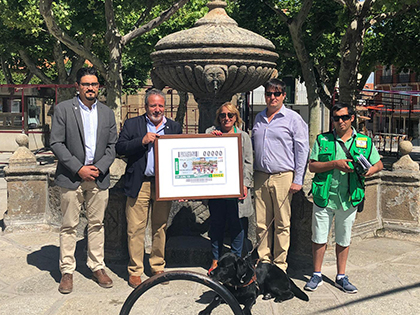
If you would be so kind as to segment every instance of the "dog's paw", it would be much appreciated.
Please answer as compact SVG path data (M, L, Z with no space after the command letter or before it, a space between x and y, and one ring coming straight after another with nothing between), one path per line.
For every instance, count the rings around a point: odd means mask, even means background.
M293 298L294 296L295 295L291 292L286 292L282 294L281 295L276 297L273 302L280 303Z
M268 293L264 294L264 295L262 299L265 300L269 300L273 298L274 297L270 294L272 293Z

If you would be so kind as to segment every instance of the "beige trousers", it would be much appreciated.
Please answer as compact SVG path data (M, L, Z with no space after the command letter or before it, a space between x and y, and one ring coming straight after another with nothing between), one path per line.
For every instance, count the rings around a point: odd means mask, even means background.
M104 230L103 223L105 210L107 206L109 193L108 189L104 190L99 189L94 181L90 182L82 182L76 190L70 190L65 188L61 188L61 197L62 225L60 229L60 256L59 265L62 274L68 273L72 274L76 268L76 261L74 256L76 245L76 229L79 223L79 219L82 203L85 203L88 226L87 235L88 239L87 258L87 265L93 272L104 268Z
M137 198L133 198L127 197L126 209L128 244L130 259L128 266L128 272L130 276L141 276L144 271L143 258L144 260L144 250L145 232L149 214L149 207L151 204L151 212L152 248L149 260L152 273L164 270L165 264L164 256L165 252L166 236L166 227L172 201L155 201L155 184L153 179L144 181Z
M256 171L254 174L255 196L256 215L257 225L257 234L258 240L262 240L258 249L258 253L261 261L273 263L286 272L287 266L287 255L290 244L290 232L291 204L292 195L289 190L293 180L293 172L286 172L272 175ZM274 222L263 239L262 238L270 223L274 216Z

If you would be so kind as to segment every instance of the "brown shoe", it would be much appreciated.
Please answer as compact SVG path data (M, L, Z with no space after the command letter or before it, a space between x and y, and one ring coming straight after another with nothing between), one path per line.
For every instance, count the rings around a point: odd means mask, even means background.
M104 269L101 269L94 272L93 272L92 276L93 280L97 282L99 285L100 286L104 288L110 288L113 286L113 282L109 276L106 273Z
M129 276L129 279L128 284L133 288L135 288L140 285L142 281L140 276L136 276L132 275L133 276Z
M157 271L152 274L154 275L158 275L164 273L164 271ZM169 283L169 281L166 281L159 284L165 285L168 285Z
M73 286L73 275L68 273L64 273L66 274L63 274L59 285L58 291L63 294L67 294L72 292Z

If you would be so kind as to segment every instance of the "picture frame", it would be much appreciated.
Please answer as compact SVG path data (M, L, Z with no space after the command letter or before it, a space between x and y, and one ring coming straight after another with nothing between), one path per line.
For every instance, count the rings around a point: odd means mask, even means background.
M155 156L156 201L173 200L187 200L229 198L239 198L244 194L243 181L242 146L241 134L223 134L219 136L208 134L200 134L184 135L163 135L156 139L154 144Z

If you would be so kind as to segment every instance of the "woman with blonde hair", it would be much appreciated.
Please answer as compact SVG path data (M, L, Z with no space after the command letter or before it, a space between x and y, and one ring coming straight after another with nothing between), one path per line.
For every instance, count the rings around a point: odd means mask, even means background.
M217 266L218 260L222 253L224 234L226 222L228 222L231 239L231 251L241 257L243 247L244 237L247 232L248 225L247 218L253 214L254 210L248 189L252 186L253 157L251 140L248 134L240 129L242 122L239 112L235 106L230 102L226 102L216 110L216 118L213 126L207 129L205 133L210 133L214 135L221 135L224 133L240 133L242 141L243 172L244 186L244 195L238 199L234 198L224 199L213 199L209 200L210 221L210 229L209 234L211 241L213 260L210 268L209 273Z

